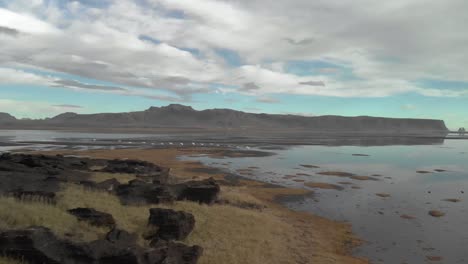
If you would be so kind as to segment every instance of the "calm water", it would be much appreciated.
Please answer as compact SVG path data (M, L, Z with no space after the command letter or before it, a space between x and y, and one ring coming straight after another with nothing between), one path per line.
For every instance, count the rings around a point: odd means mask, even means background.
M368 242L356 250L356 254L368 257L375 263L427 263L426 256L440 256L444 259L439 263L468 263L468 140L449 139L445 140L437 139L431 145L431 140L391 140L393 141L380 140L376 143L383 146L296 146L278 150L273 148L276 155L268 157L250 158L233 158L222 160L202 156L194 158L214 167L219 167L235 173L239 170L254 166L259 168L252 169L247 177L288 187L307 188L303 182L323 182L343 186L343 191L315 189L315 195L300 201L289 202L287 205L294 209L308 211L333 219L350 222L356 234ZM187 145L204 146L224 146L244 148L255 147L244 143L239 145L197 141L183 141L187 136L144 134L118 134L7 130L0 130L0 152L17 149L56 149L61 148L74 149L139 147L146 148ZM376 177L378 181L365 181L333 176L324 176L316 173L325 171L339 171L353 173L361 176L382 175ZM428 215L428 210L438 210L444 212L445 216L437 218ZM375 193L387 193L392 196L386 198L378 197ZM458 203L442 201L449 198L461 199ZM320 168L304 168L301 164L315 165ZM407 141L410 145L390 145ZM415 219L404 219L400 215L409 215ZM421 174L416 171L427 171L431 173ZM369 156L353 156L353 154L364 154ZM339 140L331 145L341 144ZM441 173L434 170L446 170Z
M254 158L232 158L229 165L222 165L225 161L203 157L198 159L210 165L224 168L233 172L253 166L259 167L248 177L289 187L307 188L300 180L307 182L323 182L336 184L344 187L343 191L315 189L316 195L303 201L288 203L290 207L315 213L329 218L351 222L355 233L369 242L357 249L356 254L370 257L374 263L426 263L427 256L443 256L441 263L468 263L468 140L445 140L444 145L398 146L364 147L348 146L335 147L321 146L299 146L277 151L277 156ZM365 181L333 176L322 176L315 173L323 171L342 171L364 176L379 174L378 181ZM443 217L437 218L428 215L428 210L438 210L447 214ZM385 198L379 197L375 193L388 193L392 197ZM457 203L442 201L449 198L462 199ZM304 168L299 164L310 164L321 168ZM400 216L407 214L415 219L405 219ZM284 175L297 175L293 178L285 179ZM446 170L445 172L435 172L436 168ZM365 154L370 156L355 156L351 154ZM337 182L349 182L352 184L341 184ZM430 171L422 174L415 171Z

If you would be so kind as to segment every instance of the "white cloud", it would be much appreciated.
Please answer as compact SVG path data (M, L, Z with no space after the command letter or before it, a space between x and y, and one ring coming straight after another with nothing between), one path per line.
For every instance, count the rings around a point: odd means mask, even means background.
M0 8L0 26L11 28L13 28L21 32L36 34L54 33L58 33L60 31L50 24L40 20L30 15L17 13L6 9Z
M42 118L49 117L52 115L57 115L64 112L68 111L73 110L73 112L83 113L85 109L73 107L75 108L68 107L65 105L52 105L48 102L34 101L25 101L4 99L0 99L0 106L1 112L7 112L13 115L17 118ZM35 116L31 116L32 113Z
M218 88L219 91L240 93L259 97L277 93L350 97L381 97L411 92L427 96L444 97L467 96L467 89L454 90L427 88L420 85L414 80L431 79L468 81L465 66L468 62L468 34L463 34L468 2L460 0L446 1L399 0L384 3L370 0L340 1L312 1L308 0L282 1L250 0L230 1L198 0L150 0L138 2L128 0L110 1L110 5L99 8L73 1L59 7L56 2L15 0L7 4L8 9L0 8L0 27L16 30L22 34L4 36L0 33L0 66L6 67L17 66L62 72L115 83L123 87L141 87L111 92L167 100L187 100L191 94L214 92L218 83L232 88ZM354 79L340 79L339 68L322 67L312 76L300 76L287 72L287 62L293 60L319 60L346 67ZM218 48L238 53L246 65L230 66L215 52ZM56 85L56 80L14 71L20 80L49 85ZM0 83L14 82L4 68L0 75ZM160 41L156 43L140 40L141 34ZM172 11L178 11L183 17L167 16ZM257 89L246 89L246 84L253 84ZM91 91L82 85L76 89ZM193 55L187 48L199 53Z

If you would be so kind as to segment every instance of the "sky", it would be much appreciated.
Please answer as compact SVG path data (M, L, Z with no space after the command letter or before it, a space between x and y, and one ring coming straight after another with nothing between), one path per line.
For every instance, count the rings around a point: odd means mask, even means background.
M174 103L189 105L196 109L227 108L256 113L315 115L374 116L444 119L449 128L468 127L468 12L468 0L431 1L427 0L402 0L386 1L364 0L294 0L286 1L252 0L221 1L207 0L0 0L0 112L8 112L19 118L44 118L67 112L85 113L134 111Z

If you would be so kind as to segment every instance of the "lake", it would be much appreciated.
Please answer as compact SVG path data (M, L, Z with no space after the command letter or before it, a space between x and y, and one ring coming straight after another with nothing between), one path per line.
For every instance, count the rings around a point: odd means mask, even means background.
M174 135L81 133L44 131L0 131L0 151L19 149L63 149L118 148L135 147L144 148L191 145L196 146L222 146L270 151L277 154L266 157L217 159L204 156L194 157L185 157L250 178L287 187L314 189L314 195L284 202L292 209L306 211L336 220L351 222L355 234L366 241L362 246L356 249L355 254L370 258L373 263L426 263L432 257L442 257L441 263L468 263L468 230L468 139L405 139L391 140L375 139L327 140L328 145L298 145L294 146L242 143L206 141ZM322 189L307 187L310 183L326 185L336 189ZM428 215L430 210L437 210L446 214L440 218ZM362 147L355 142L365 142ZM348 142L358 146L349 146Z

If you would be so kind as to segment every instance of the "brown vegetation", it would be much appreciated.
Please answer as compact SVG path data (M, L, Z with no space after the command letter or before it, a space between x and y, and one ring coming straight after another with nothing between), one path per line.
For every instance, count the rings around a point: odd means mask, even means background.
M199 263L319 263L344 263L348 264L369 263L365 260L349 256L350 249L360 243L353 237L348 224L333 221L306 213L292 211L276 203L276 198L285 195L304 195L311 192L303 189L293 189L270 187L264 183L242 179L238 179L235 186L223 186L220 199L227 202L210 206L187 202L179 202L164 206L193 213L196 220L195 230L184 242L201 246L206 250ZM129 158L145 160L171 169L171 175L183 181L194 178L199 179L213 177L221 182L226 181L223 173L215 170L211 171L198 162L184 161L176 158L182 155L209 154L223 156L225 152L210 149L176 148L172 149L151 149L145 150L131 149L107 151L97 150L78 152L78 154L99 158L113 159L118 158ZM61 211L74 206L89 205L101 211L113 214L118 226L137 233L144 232L148 214L146 206L122 206L115 197L106 193L91 191L75 186L68 186L60 193L56 208ZM94 175L100 177L104 175Z

